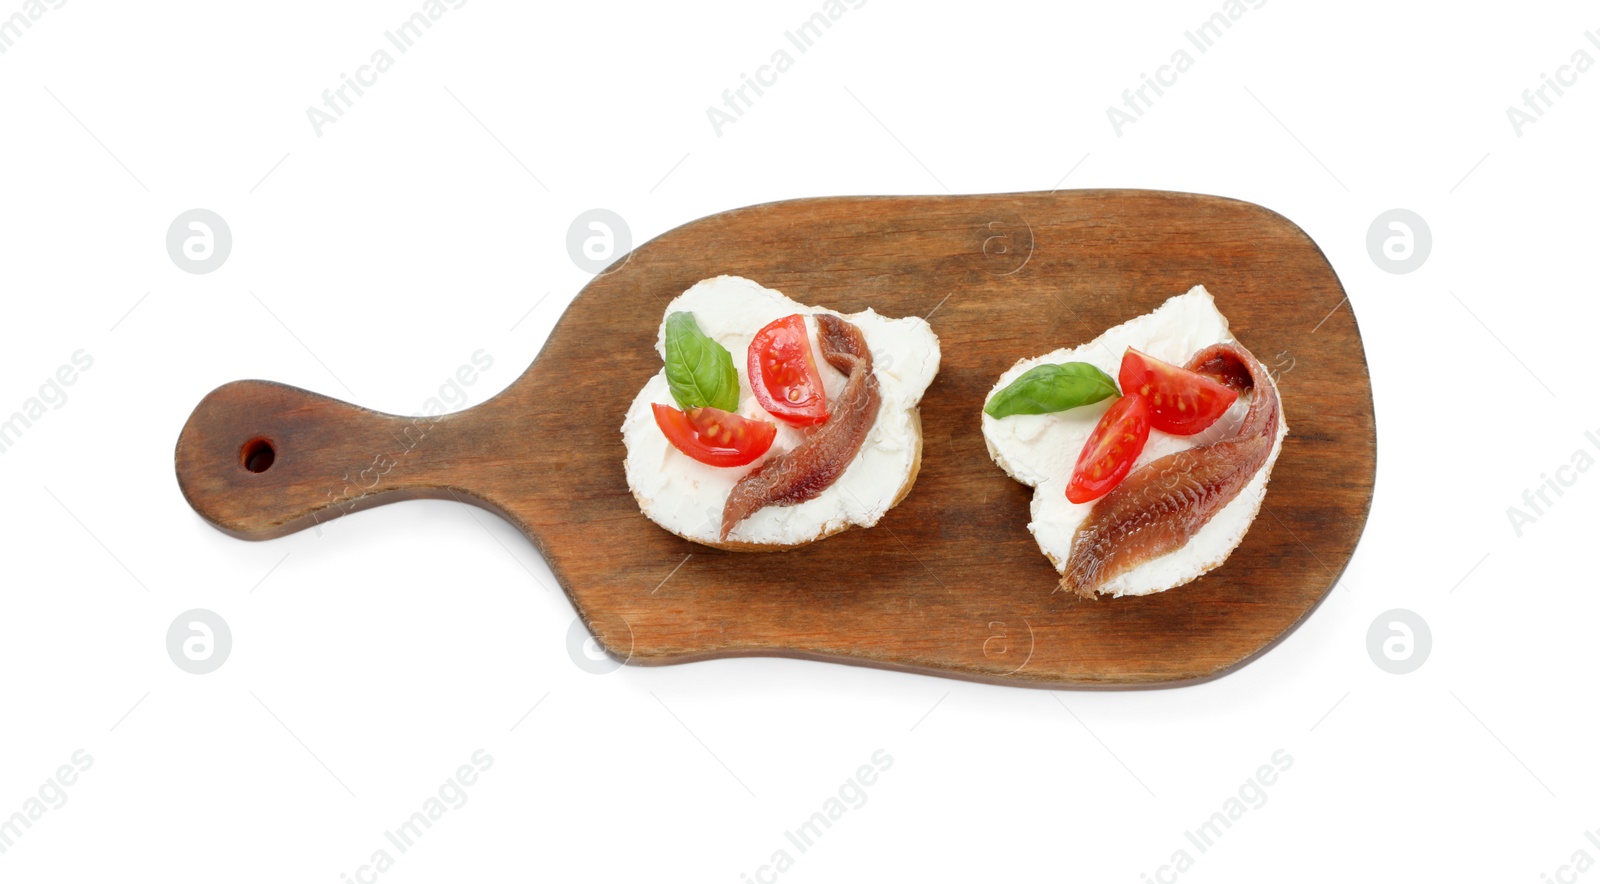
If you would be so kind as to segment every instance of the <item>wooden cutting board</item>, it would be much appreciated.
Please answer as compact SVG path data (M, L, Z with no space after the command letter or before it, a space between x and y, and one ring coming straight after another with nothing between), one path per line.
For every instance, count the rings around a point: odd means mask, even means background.
M1177 685L1219 676L1264 652L1310 614L1344 570L1363 528L1372 496L1376 452L1370 383L1358 328L1337 276L1313 241L1289 220L1257 205L1215 197L1150 191L1092 190L981 196L821 198L753 206L698 220L649 241L587 285L570 304L533 365L502 394L472 409L435 419L384 415L281 384L246 380L218 387L198 405L179 437L175 458L180 487L195 510L221 530L251 540L277 537L367 506L416 496L475 502L511 521L534 542L587 625L613 656L641 665L743 655L797 656L1039 687ZM888 316L927 316L941 340L944 363L923 401L924 459L913 491L879 523L783 553L727 553L679 539L643 517L625 483L620 425L632 397L662 365L653 345L666 303L698 280L724 273L745 276L803 302L849 312L871 307ZM986 392L1016 359L1079 344L1199 283L1209 288L1239 340L1278 376L1289 432L1260 515L1226 565L1189 584L1154 596L1080 601L1056 590L1057 576L1027 530L1031 489L1008 478L987 455L978 420Z

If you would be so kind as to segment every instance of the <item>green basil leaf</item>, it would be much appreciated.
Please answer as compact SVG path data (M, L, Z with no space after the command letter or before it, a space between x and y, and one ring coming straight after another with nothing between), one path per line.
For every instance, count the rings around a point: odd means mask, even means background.
M984 408L985 413L996 419L1018 414L1044 414L1062 411L1103 400L1119 394L1114 379L1095 366L1081 361L1062 364L1045 364L1032 368L992 397Z
M698 329L693 313L679 311L667 316L665 333L665 373L673 396L681 408L688 409L708 406L731 412L737 411L739 404L739 380L730 352Z

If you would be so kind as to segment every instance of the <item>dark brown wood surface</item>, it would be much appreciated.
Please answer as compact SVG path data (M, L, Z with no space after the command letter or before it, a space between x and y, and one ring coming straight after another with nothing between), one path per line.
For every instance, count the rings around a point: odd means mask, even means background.
M1285 218L1253 204L1213 197L1146 191L1101 190L981 196L823 198L759 205L701 219L651 240L584 288L560 320L533 366L497 398L436 420L383 415L277 383L244 380L218 388L200 403L179 437L175 458L180 487L195 510L220 529L248 539L270 539L373 504L413 497L454 498L482 505L515 523L540 550L586 623L614 656L642 665L741 655L791 655L1042 687L1171 685L1213 678L1265 651L1311 613L1345 568L1364 526L1372 495L1376 451L1370 385L1357 324L1334 272L1309 236ZM782 553L724 553L675 537L643 517L625 484L619 427L632 397L661 364L652 346L665 304L696 281L722 273L746 276L803 302L848 312L871 307L888 316L927 315L943 346L943 364L922 403L922 472L909 496L878 524ZM1016 359L1079 344L1199 283L1208 286L1241 342L1278 375L1289 432L1260 515L1226 565L1187 585L1148 597L1080 601L1056 590L1057 576L1027 530L1031 489L1009 479L987 456L978 418L986 392Z

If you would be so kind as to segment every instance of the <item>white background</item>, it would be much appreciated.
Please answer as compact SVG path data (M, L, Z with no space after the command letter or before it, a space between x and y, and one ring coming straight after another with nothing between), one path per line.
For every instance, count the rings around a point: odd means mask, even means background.
M1507 513L1600 430L1592 392L1598 71L1587 72L1519 135L1505 111L1583 47L1600 16L1576 3L1479 14L1444 5L1266 3L1249 11L1204 55L1183 38L1222 3L932 5L873 0L849 11L719 136L705 114L821 2L613 6L473 2L451 9L320 137L305 115L422 3L116 4L76 0L46 12L0 56L0 283L4 305L0 415L21 407L80 348L94 363L0 458L5 573L0 594L0 816L17 812L79 748L94 764L0 856L0 880L349 881L380 847L396 860L377 880L941 880L1037 877L1094 880L1596 880L1568 866L1600 823L1593 750L1596 475L1583 474L1518 534ZM241 543L206 526L179 496L171 466L177 430L205 391L237 377L270 377L390 412L413 413L480 347L494 360L467 394L480 403L520 373L587 276L567 255L566 228L581 211L604 206L626 218L636 244L704 214L768 200L815 195L1049 190L1056 187L1151 187L1220 194L1266 204L1307 229L1343 279L1368 347L1381 443L1377 495L1361 546L1338 589L1283 645L1228 678L1180 690L1086 693L1005 688L811 662L745 659L592 675L573 663L566 641L574 613L530 543L491 515L452 503L407 502L269 543ZM194 606L214 610L232 626L232 656L209 676L180 672L164 650L167 625ZM234 251L215 273L187 274L165 252L167 225L197 205L227 219ZM1396 206L1419 212L1433 231L1433 253L1416 273L1388 274L1366 251L1368 225ZM1412 610L1432 627L1432 653L1414 674L1390 675L1368 658L1367 628L1391 608ZM400 855L384 839L480 748L494 763L413 849ZM881 748L894 763L809 851L785 838ZM1185 839L1280 749L1294 763L1206 853ZM1118 136L1105 110L1182 47L1195 66ZM761 870L783 848L793 868ZM1183 848L1193 867L1161 869Z

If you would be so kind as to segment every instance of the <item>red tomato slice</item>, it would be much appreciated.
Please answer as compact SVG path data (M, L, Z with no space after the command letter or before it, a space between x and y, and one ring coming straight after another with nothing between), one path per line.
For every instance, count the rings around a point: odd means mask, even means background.
M702 463L719 467L733 467L746 465L762 455L772 446L776 433L776 425L767 421L748 419L736 414L709 407L694 408L685 412L667 405L653 404L654 417L659 427L671 444L684 454Z
M1153 428L1176 435L1191 435L1203 431L1219 419L1238 398L1236 391L1208 377L1178 366L1165 363L1129 347L1124 356L1119 373L1121 389L1125 395L1138 395L1150 399L1150 424Z
M825 422L829 416L826 397L803 316L794 314L769 323L754 336L748 349L747 374L751 388L761 406L775 417L795 426L808 426Z
M1066 498L1075 503L1086 503L1101 497L1117 485L1127 475L1146 443L1151 423L1151 405L1143 395L1129 394L1121 397L1105 412L1084 446L1066 489Z

